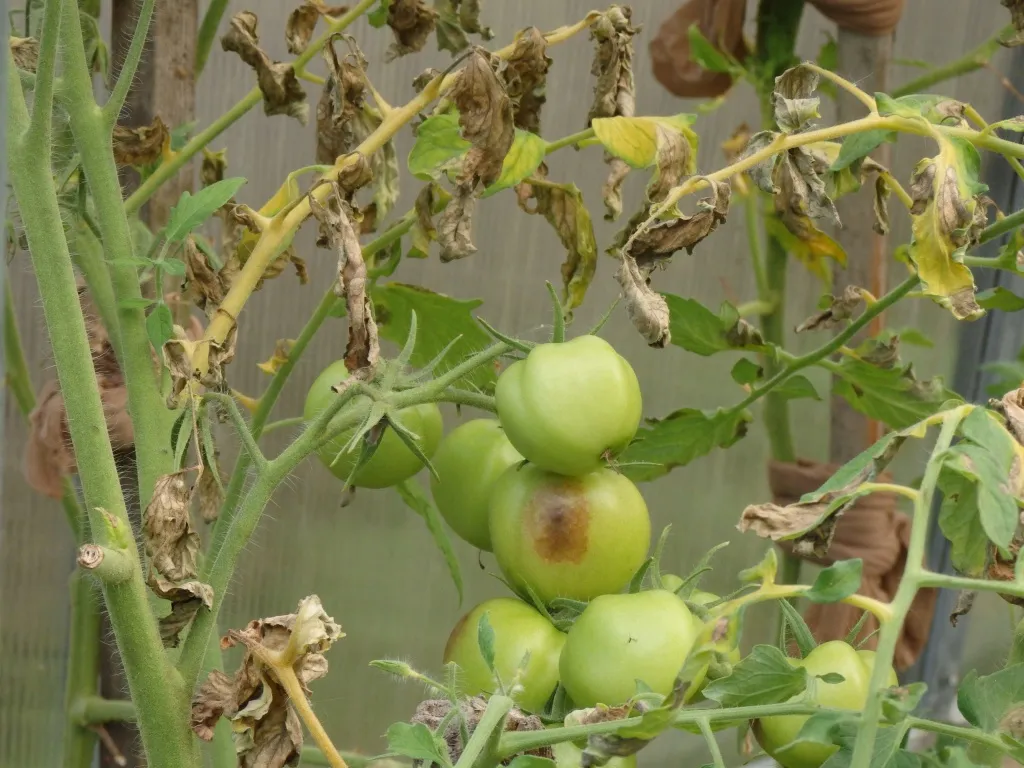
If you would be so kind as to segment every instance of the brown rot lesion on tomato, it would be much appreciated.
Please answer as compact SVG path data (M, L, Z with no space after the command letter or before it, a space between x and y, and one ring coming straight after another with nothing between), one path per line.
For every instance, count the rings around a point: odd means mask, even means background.
M580 482L573 478L567 478L555 486L540 489L534 496L524 515L525 529L533 544L535 551L544 559L551 562L580 562L587 553L589 542L590 512L585 493Z

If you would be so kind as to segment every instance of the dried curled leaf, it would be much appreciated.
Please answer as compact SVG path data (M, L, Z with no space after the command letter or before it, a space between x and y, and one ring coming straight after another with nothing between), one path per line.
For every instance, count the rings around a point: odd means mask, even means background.
M200 515L204 522L211 523L217 518L224 501L224 481L219 464L219 452L213 457L204 457L207 462L196 486L196 492L199 502L198 506Z
M171 602L171 612L159 620L160 632L164 647L172 648L177 647L181 633L190 623L200 608L212 609L214 595L211 586L194 579L176 583L160 577L151 572L148 581L150 589L159 597Z
M231 272L224 270L216 270L209 264L206 254L197 247L193 237L189 236L184 245L182 256L186 271L186 278L183 289L184 294L200 309L206 311L214 311L221 303L230 287Z
M435 28L438 13L422 0L392 0L388 12L387 23L394 35L394 41L387 51L386 61L392 61L399 57L422 50Z
M151 559L152 567L167 580L177 583L197 577L196 557L200 546L199 535L192 529L189 510L193 490L186 479L186 470L158 477L151 499L145 509L143 517L143 533L146 551Z
M346 211L347 207L343 193L337 182L332 182L332 194L324 206L310 193L309 198L311 210L327 234L332 248L336 251L338 260L338 281L336 292L345 299L349 324L347 345L344 360L348 371L358 378L371 379L375 372L380 353L378 335L368 291L366 267L357 237Z
M541 214L555 230L566 251L566 258L561 268L563 283L562 303L568 313L580 306L596 271L597 263L597 246L590 215L583 201L582 194L575 184L530 183L526 181L520 197L520 206L529 213ZM537 202L531 209L526 203L531 199Z
M1024 0L1001 0L1002 5L1010 10L1011 18L1011 23L1014 29L1015 34L1006 39L1000 41L1005 47L1012 47L1024 45Z
M789 69L775 79L775 88L772 95L772 100L776 122L782 131L788 133L798 132L806 128L811 120L820 116L818 110L820 99L813 94L818 85L819 75L809 68L800 65Z
M724 222L728 213L731 195L729 183L706 180L712 191L711 197L701 199L698 204L698 212L690 216L679 213L678 217L658 222L645 229L638 229L626 239L624 249L638 264L641 268L648 271L682 248L691 254L694 247ZM643 211L633 222L646 220L647 211Z
M118 124L113 128L112 143L115 162L121 165L139 167L146 166L157 161L166 153L170 151L170 133L158 115L149 126L128 127Z
M296 55L302 54L306 49L312 36L318 21L322 16L340 16L348 10L347 6L327 6L320 0L304 0L303 4L290 13L286 25L285 36L289 53Z
M237 325L234 325L223 343L219 343L201 338L195 340L178 326L173 326L174 337L163 344L163 358L171 377L171 388L166 400L168 407L176 408L180 397L190 382L194 382L213 391L222 392L228 390L223 369L234 359L237 336ZM201 376L192 361L196 351L200 345L208 345L207 373Z
M605 208L604 218L609 221L617 219L622 212L622 184L630 171L630 166L624 161L619 158L608 155L605 159L609 166L609 173L602 187L602 197Z
M39 52L39 42L35 38L29 37L22 38L13 36L9 36L9 47L15 63L16 68L22 70L34 73L36 71Z
M445 263L470 256L477 251L472 239L473 217L477 200L470 184L461 184L456 189L454 194L441 214L437 224L437 238L441 248L440 260Z
M627 313L631 321L649 345L656 348L663 348L671 341L669 308L664 298L651 289L649 275L643 273L633 258L623 252L616 274L616 279L622 288Z
M462 137L472 145L464 158L459 183L469 183L474 186L478 180L485 186L490 185L500 176L504 160L514 140L514 130L511 101L502 84L492 68L490 55L479 48L470 55L449 95L459 111L459 121Z
M414 207L417 217L410 232L411 245L408 256L415 258L425 258L429 255L430 243L438 239L438 233L433 221L434 211L442 204L446 205L451 197L442 187L433 183L427 183L417 196Z
M553 60L546 55L547 43L542 33L535 27L529 27L521 32L517 38L513 51L508 58L502 74L508 95L512 102L514 123L515 127L540 135L540 111L546 100L546 77Z
M237 53L244 62L256 71L258 85L263 97L265 115L285 114L297 118L303 125L307 124L309 107L305 100L306 95L296 76L292 65L273 61L259 46L259 39L257 31L258 17L250 11L243 11L233 16L230 23L231 29L221 40L223 50Z
M947 307L958 320L973 320L985 313L976 300L973 274L962 262L967 249L976 243L986 218L985 206L978 201L985 188L977 179L981 159L972 145L958 139L940 138L940 155L919 162L911 180L913 232L909 255L917 269L926 293L940 304Z
M209 186L224 179L227 167L227 163L226 150L212 151L204 147L203 150L203 158L200 171L200 179L203 186Z
M324 611L316 595L301 599L296 613L253 621L243 630L230 630L221 643L223 649L242 644L246 649L239 667L233 677L218 671L211 672L192 699L191 728L200 739L212 740L217 721L222 717L230 718L239 765L245 768L277 768L297 764L303 741L302 726L280 677L281 672L295 675L304 692L308 693L308 684L326 674L328 666L323 654L334 642L344 636L339 627Z
M812 330L836 328L846 321L852 318L854 312L864 301L862 289L856 286L850 285L845 288L841 297L830 296L828 307L804 320L795 330L796 333Z

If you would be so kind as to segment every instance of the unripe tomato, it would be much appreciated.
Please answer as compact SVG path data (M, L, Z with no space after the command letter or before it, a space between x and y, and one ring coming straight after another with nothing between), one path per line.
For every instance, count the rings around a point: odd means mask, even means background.
M805 668L811 678L835 672L843 676L844 682L832 684L819 680L814 681L814 702L824 708L858 711L866 705L875 661L875 652L865 650L858 651L844 641L829 641L816 647L803 659L789 659L792 666ZM753 730L762 748L785 768L819 768L839 747L813 743L802 743L777 755L778 750L795 739L809 716L804 715L787 715L762 718ZM899 684L891 667L888 671L889 686Z
M553 745L553 751L556 768L580 768L582 764L582 750L570 741ZM605 768L637 768L637 758L634 754L624 757L613 757L605 764Z
M529 461L546 470L572 476L582 475L600 467L605 454L614 455L625 449L635 435L642 413L640 388L634 370L608 343L596 336L586 335L561 343L542 344L533 348L526 359L512 364L498 379L495 396L498 415L511 443Z
M669 694L697 636L697 625L690 611L678 597L663 589L629 594L599 596L591 602L571 627L561 657L559 667L562 684L577 707L591 707L600 703L612 706L622 705L637 693L637 680L641 680L654 691L663 695Z
M650 521L645 503L636 486L626 478L608 469L603 469L578 477L558 475L529 464L509 468L494 484L489 512L490 536L494 554L505 577L515 589L525 595L527 585L544 603L558 597L588 600L599 595L620 591L644 561L650 542Z
M405 445L400 436L388 427L372 457L354 476L353 486L369 488L383 488L392 486L416 474L424 466L419 458ZM443 423L440 411L434 402L402 409L397 416L402 424L419 437L419 447L428 458L435 452L443 432ZM330 388L349 376L343 361L337 361L326 368L315 380L307 395L304 408L304 418L308 421L329 407L338 395ZM358 460L359 449L337 456L351 438L354 428L339 435L325 444L318 452L318 457L337 478L347 480Z
M453 662L461 669L456 678L460 693L469 696L497 691L498 685L479 650L479 625L481 617L486 613L494 635L494 668L503 685L510 690L516 682L522 689L513 692L513 698L520 708L530 712L537 712L543 709L558 683L558 660L567 636L552 625L549 620L524 602L513 598L498 598L481 603L460 619L451 633L444 651L444 663ZM522 673L518 672L527 653L530 657Z
M444 438L431 461L439 477L431 477L431 491L438 510L457 535L480 550L492 551L488 523L488 509L492 488L499 476L512 465L522 462L523 458L511 445L497 420L489 419L475 419L460 425Z

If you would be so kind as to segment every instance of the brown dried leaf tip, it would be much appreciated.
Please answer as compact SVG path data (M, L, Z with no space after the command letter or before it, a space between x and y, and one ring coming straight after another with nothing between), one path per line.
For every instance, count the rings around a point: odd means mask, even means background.
M35 38L29 37L23 38L11 36L9 39L9 47L15 63L16 68L22 70L33 73L36 72L39 50L39 42Z
M810 330L827 329L835 328L852 318L855 311L864 301L863 290L856 286L846 286L842 295L838 297L834 296L829 296L829 304L827 308L809 317L796 327L795 332L799 333Z
M293 67L289 64L273 61L259 46L258 27L258 16L250 11L243 11L234 15L231 20L231 30L220 40L223 50L237 53L244 62L256 71L258 84L263 97L265 115L285 114L297 118L304 126L308 119L309 107L305 100L306 95L296 76Z
M546 55L547 43L542 33L535 27L529 27L521 32L502 72L508 95L512 102L515 127L538 134L540 133L540 111L546 100L546 79L552 60Z
M665 299L651 289L649 275L642 272L633 258L624 252L615 276L622 289L628 316L650 347L664 348L671 341L670 324L670 313Z
M514 129L511 100L493 69L491 55L482 49L476 49L470 56L448 96L459 110L459 120L462 137L472 145L465 157L459 179L460 184L470 183L473 187L478 181L487 187L500 176L503 162L514 140Z
M367 272L360 245L348 215L348 205L345 201L343 192L337 182L331 182L332 190L325 206L311 192L309 196L311 211L326 233L338 259L338 283L336 292L345 298L349 327L345 358L346 369L355 376L364 380L373 379L380 353L377 327L372 312L372 306L368 291Z
M455 193L439 217L436 232L441 247L440 258L443 263L468 257L478 250L472 242L473 220L477 200L470 185L461 185L456 188Z
M139 167L150 165L170 152L170 132L158 115L149 126L128 127L118 124L113 128L112 143L115 161L120 165Z
M174 326L174 337L166 342L163 347L163 358L171 376L171 387L166 400L168 407L177 408L180 398L190 382L194 382L213 391L220 392L226 391L225 367L233 360L237 341L237 326L233 326L226 339L222 344L204 338L194 341L178 326ZM207 362L207 372L201 376L193 363L194 356L199 347L204 345L208 347Z
M309 692L307 684L326 675L328 664L322 653L345 634L325 611L316 595L301 599L296 613L253 621L243 630L231 630L221 643L224 649L243 644L246 649L239 667L233 676L218 671L212 672L199 688L192 702L191 725L197 736L206 741L212 740L216 723L222 717L230 718L239 765L245 768L277 768L297 764L303 741L302 725L279 674L295 675L304 694Z
M304 0L303 4L292 11L289 15L286 25L285 36L289 53L296 55L302 54L306 49L312 36L318 21L322 16L335 17L340 16L348 10L348 6L327 6L320 0Z
M391 61L402 56L422 50L435 28L438 13L422 0L392 0L388 10L387 23L394 35L394 40L386 55L386 61Z

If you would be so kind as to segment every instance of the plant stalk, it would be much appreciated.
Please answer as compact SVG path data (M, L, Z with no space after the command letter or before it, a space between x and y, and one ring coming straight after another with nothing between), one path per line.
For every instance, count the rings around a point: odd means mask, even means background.
M91 768L96 746L96 733L86 727L87 722L79 711L83 704L97 693L99 677L99 657L100 615L97 604L100 597L87 574L76 570L70 577L70 601L71 605L68 668L65 686L65 722L62 765L66 768Z
M972 72L985 66L996 52L1001 49L1000 39L1015 32L1012 24L1004 28L977 47L959 58L940 67L935 68L928 72L895 89L891 95L896 98L912 94L919 93L932 86L949 79Z

